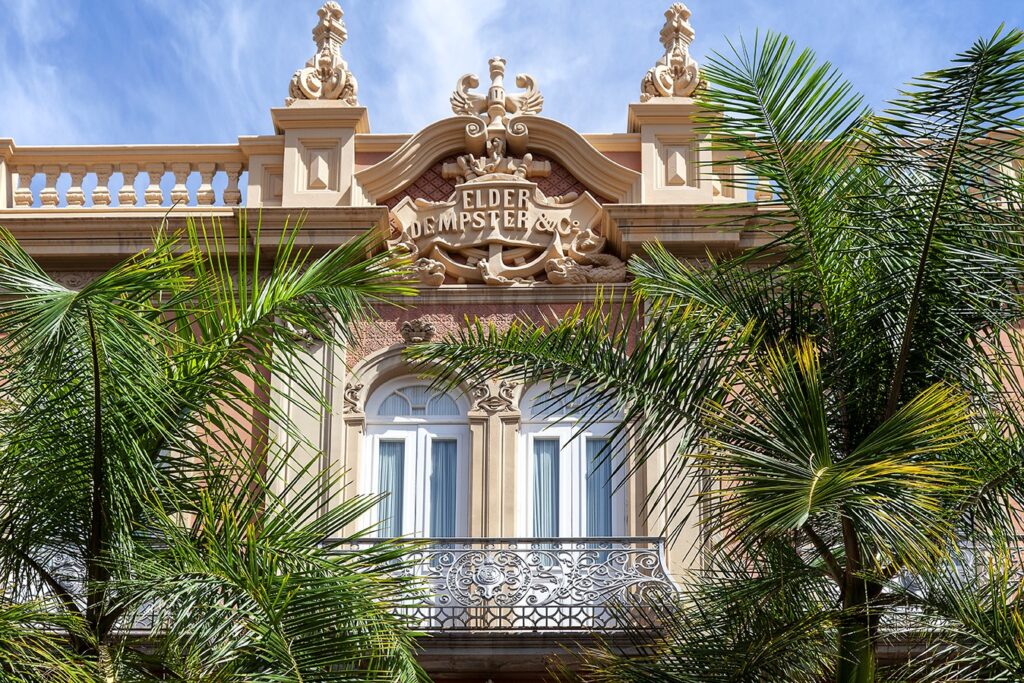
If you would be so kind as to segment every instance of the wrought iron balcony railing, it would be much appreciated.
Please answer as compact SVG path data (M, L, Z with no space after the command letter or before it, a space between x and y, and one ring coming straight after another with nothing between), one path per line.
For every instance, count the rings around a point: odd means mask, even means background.
M411 553L408 571L424 580L429 594L426 604L408 608L410 617L422 630L434 632L465 631L533 632L598 631L620 630L643 623L635 605L645 593L676 590L665 567L664 539L651 537L577 537L573 538L463 538L433 539Z
M429 539L409 552L401 570L422 579L427 597L410 607L402 607L415 628L429 632L604 632L651 626L650 617L640 603L645 594L675 591L665 565L665 540L653 537L578 537L570 538L463 538ZM51 568L66 584L81 590L81 564L62 555L52 559ZM121 628L128 633L144 633L154 628L154 615L145 609ZM14 592L16 600L50 598L49 592L40 582L30 581ZM350 548L376 543L380 539L364 539Z

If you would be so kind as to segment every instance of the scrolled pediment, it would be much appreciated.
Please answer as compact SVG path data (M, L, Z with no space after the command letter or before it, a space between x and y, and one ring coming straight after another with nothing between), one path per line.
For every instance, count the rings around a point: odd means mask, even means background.
M467 134L467 127L479 126L479 118L463 115L440 120L429 125L410 138L392 154L378 163L355 174L356 180L371 201L378 204L398 194L415 182L440 160L469 153L482 154L485 150L485 140ZM596 196L615 202L635 201L634 192L638 191L641 175L609 159L572 128L552 119L531 115L528 119L529 141L526 149L539 158L548 158L556 162ZM510 128L522 117L517 116L510 119Z

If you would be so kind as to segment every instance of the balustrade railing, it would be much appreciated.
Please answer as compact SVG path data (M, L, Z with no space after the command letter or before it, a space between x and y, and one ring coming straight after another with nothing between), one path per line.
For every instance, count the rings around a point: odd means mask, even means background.
M429 594L425 604L405 608L412 621L425 631L481 631L548 632L621 630L648 624L649 615L639 613L639 601L646 593L675 591L666 568L663 539L646 537L598 538L477 538L435 539L410 554L407 571L423 580Z
M246 159L238 145L133 145L124 146L19 147L7 163L12 189L8 208L60 208L157 207L178 204L188 206L238 206L242 200L240 180L247 169Z

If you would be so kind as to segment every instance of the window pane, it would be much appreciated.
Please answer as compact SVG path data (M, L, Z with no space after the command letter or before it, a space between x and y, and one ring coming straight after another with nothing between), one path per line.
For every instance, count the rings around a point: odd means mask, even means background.
M558 535L559 487L559 439L534 439L534 468L533 497L534 506L533 515L533 536L538 537L554 537Z
M608 439L600 438L587 438L586 443L586 480L587 536L610 536L612 532L612 489L611 484L612 464L610 455L607 451Z
M434 538L455 536L456 531L456 495L457 473L457 442L453 439L432 439L431 444L431 461L430 490L431 500L430 535Z
M429 402L427 408L427 415L432 416L458 416L460 413L457 403L451 397L446 394L437 394Z
M387 397L382 403L379 412L380 416L406 416L410 415L410 406L408 401L399 392L394 392Z
M380 468L380 493L386 495L379 504L379 516L381 521L380 532L381 537L395 537L402 534L403 497L405 441L387 441L383 440L379 442Z
M428 386L422 385L408 387L403 391L408 397L415 414L424 414L426 405L431 395Z

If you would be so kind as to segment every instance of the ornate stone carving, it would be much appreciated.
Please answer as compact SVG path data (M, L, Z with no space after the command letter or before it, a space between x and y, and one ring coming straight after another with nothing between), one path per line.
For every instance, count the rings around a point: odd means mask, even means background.
M284 101L287 106L298 100L337 100L351 106L357 106L357 83L341 54L341 47L347 38L347 31L343 19L343 12L338 3L332 0L324 4L318 11L319 21L313 32L313 39L317 46L317 51L311 59L307 61L305 67L296 71L291 80L289 87L289 97Z
M552 198L546 197L533 182L524 179L521 174L495 172L475 177L458 185L450 199L444 203L406 197L394 207L389 245L414 259L413 271L422 283L437 286L450 277L460 283L480 283L503 286L531 283L546 273L555 273L551 283L579 282L582 277L589 282L623 281L625 266L614 256L600 253L607 242L599 232L604 211L589 193ZM583 267L573 270L564 259L569 259Z
M516 85L526 90L519 94L506 94L503 82L507 61L500 57L495 57L488 60L491 83L486 96L469 92L480 85L478 77L474 74L465 74L459 80L450 100L453 112L459 115L467 115L479 117L488 123L488 127L502 129L506 127L507 118L512 115L534 115L540 112L543 106L543 98L532 76L520 73L516 78Z
M490 383L482 382L472 387L470 391L474 409L485 411L489 413L504 412L512 410L514 406L514 393L517 383L507 380L503 380L499 383L497 394L492 394Z
M346 382L343 389L343 402L345 413L362 413L361 402L361 392L364 387L363 383Z
M610 255L592 259L606 244L600 232L604 216L603 207L587 192L568 191L556 196L546 196L530 178L545 178L552 173L552 162L536 159L527 149L528 131L521 118L540 112L544 101L531 77L519 74L517 84L526 90L518 94L506 94L503 84L506 60L496 57L489 61L492 84L485 95L470 92L480 84L474 74L463 76L450 100L455 113L474 118L466 127L466 153L443 161L441 179L457 181L449 198L442 202L408 195L392 206L389 245L412 259L415 276L424 284L438 286L447 281L505 286L529 284L553 271L556 283L581 281L607 282L618 272L620 280L626 274L621 261ZM567 258L582 267L575 269L563 260Z
M543 108L543 98L533 78L525 73L516 76L516 85L526 90L518 94L507 94L504 85L506 60L500 57L489 59L489 73L492 83L485 96L470 91L479 86L479 80L475 74L466 74L460 78L450 100L453 112L459 115L471 116L478 119L466 125L466 144L469 151L479 153L485 150L490 153L495 138L499 139L515 154L521 155L525 153L529 131L523 118L538 114Z
M626 264L618 258L608 254L592 254L587 257L588 263L580 263L568 257L553 259L546 264L546 271L550 282L555 284L613 283L624 282L627 273Z
M689 46L694 38L695 33L689 21L692 12L682 3L673 3L665 13L666 21L660 33L660 39L665 49L665 53L647 73L641 82L641 103L659 97L687 97L692 95L701 84L699 65L689 54Z
M412 267L414 274L421 284L433 287L439 286L443 284L445 279L445 269L444 265L438 261L428 258L420 258L415 261Z
M486 156L480 157L470 154L459 156L454 163L445 163L442 169L443 178L466 182L490 174L505 174L520 179L546 177L551 173L551 164L546 161L534 161L532 154L526 153L520 160L506 155L506 141L500 137L493 137L486 142Z
M421 318L422 319L409 320L402 323L400 330L401 334L406 343L419 343L429 341L435 336L436 329L433 323Z
M52 274L53 279L61 285L73 290L79 290L101 274L100 272L84 271L60 271Z

